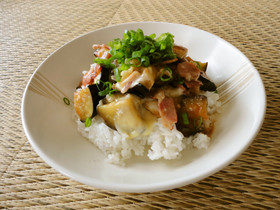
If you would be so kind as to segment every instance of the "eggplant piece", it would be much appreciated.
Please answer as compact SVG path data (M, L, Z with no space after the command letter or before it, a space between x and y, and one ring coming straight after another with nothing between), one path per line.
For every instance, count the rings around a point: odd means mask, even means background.
M175 45L173 47L173 51L179 59L184 59L186 56L188 49L184 47Z
M100 80L104 82L111 80L110 79L110 75L111 69L102 67L101 74L101 76Z
M89 89L92 97L93 107L93 112L91 117L92 117L96 116L97 112L96 107L98 105L99 101L103 99L106 96L99 96L98 92L103 90L102 86L99 82L99 84L93 84L88 86ZM105 82L109 81L110 77L110 69L104 68L102 68L101 74L100 81Z
M208 64L208 62L203 63L199 61L194 61L199 69L204 72L206 72Z
M89 85L88 87L90 91L92 98L93 106L93 110L91 118L92 118L97 115L96 106L98 105L99 101L103 99L106 96L102 96L102 97L98 95L99 90L96 84L92 84L94 85Z
M188 56L187 59L188 61L194 63L197 67L197 69L198 67L201 71L206 72L208 64L208 62L203 63L199 61L196 61L191 58Z
M132 138L142 135L148 135L151 131L156 120L156 117L142 106L142 103L140 98L134 95L130 94L123 95L119 94L114 94L114 96L108 96L109 100L106 96L106 101L110 103L102 104L98 105L97 108L98 113L103 119L106 124L113 129L115 129L122 133L126 134Z
M216 91L217 88L216 85L204 76L201 74L198 79L198 80L202 82L202 85L200 86L200 90L207 91Z
M89 87L81 88L77 89L74 93L74 106L75 110L81 121L85 121L88 118L92 118L97 115L96 106L98 105L99 101L103 99L106 96L99 96L98 94L99 90L96 84L92 85L87 86Z
M89 88L88 87L81 89L77 89L74 93L74 106L75 110L81 121L85 121L85 120L93 115L93 102L91 93Z
M202 132L205 133L205 129L204 122L208 120L207 101L207 97L205 96L200 95L198 96L194 96L183 98L180 105L180 109L177 111L178 121L176 124L176 128L181 132L182 132L184 136L188 136L193 135L198 132Z
M96 107L101 99L102 100L105 96L99 96L98 92L102 90L103 90L101 85L100 84L98 88L97 85L99 84L93 84L88 86L84 88L81 88L81 82L74 93L74 106L75 110L81 121L85 121L87 117L88 118L91 118L97 115ZM101 74L100 80L104 82L108 81L110 76L110 69L103 68Z
M138 84L128 90L127 93L130 93L136 95L141 98L144 98L149 92L149 91L145 86L140 83L138 83Z

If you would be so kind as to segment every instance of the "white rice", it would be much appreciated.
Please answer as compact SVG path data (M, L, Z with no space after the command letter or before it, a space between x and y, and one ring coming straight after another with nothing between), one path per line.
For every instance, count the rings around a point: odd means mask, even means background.
M182 133L177 130L175 126L171 131L163 126L160 119L155 125L150 135L145 137L138 137L130 140L126 134L122 134L110 128L106 125L101 117L97 116L92 119L92 123L90 127L85 128L85 125L79 120L77 120L78 128L79 132L97 146L105 155L108 161L113 164L124 165L126 160L130 158L134 155L139 156L147 155L152 160L156 160L161 158L166 159L173 159L180 158L182 150L186 148L207 149L210 143L210 138L206 135L202 133L198 133L193 136L185 138ZM208 100L208 108L209 114L214 115L220 107L220 101L218 103L219 95L211 92L204 92L203 94L207 96ZM146 146L148 150L147 154L144 154Z

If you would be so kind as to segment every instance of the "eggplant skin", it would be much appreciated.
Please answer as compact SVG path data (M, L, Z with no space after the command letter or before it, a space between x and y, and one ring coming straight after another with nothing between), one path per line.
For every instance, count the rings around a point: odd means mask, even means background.
M109 81L110 77L110 75L111 69L107 68L102 68L101 72L101 76L100 80L104 82L105 82Z
M103 99L106 96L99 96L98 92L102 89L101 85L100 84L98 89L97 85L99 84L93 84L88 86L89 89L92 97L93 107L93 112L91 118L95 117L97 114L96 106L98 105L99 101ZM111 70L106 68L102 68L101 75L100 81L105 82L109 81L110 76L110 72Z
M98 95L99 90L96 84L92 84L94 85L89 85L88 87L90 91L92 99L93 107L93 112L91 117L93 117L97 115L96 106L98 105L99 101L103 99L104 97L104 96L102 97Z
M138 84L128 90L127 93L130 93L136 95L141 98L145 98L145 97L149 92L149 90L144 86L140 83L138 83Z
M200 86L200 90L207 91L216 91L217 88L215 84L206 78L201 75L200 75L198 79L198 80L202 82L202 85Z

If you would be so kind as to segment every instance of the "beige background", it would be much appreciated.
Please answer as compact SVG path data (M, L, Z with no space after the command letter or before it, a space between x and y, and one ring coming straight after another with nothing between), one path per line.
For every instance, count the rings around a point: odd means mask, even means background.
M77 0L73 1L59 0L42 0L36 1L26 0L18 1L0 0L0 124L0 208L10 208L19 209L23 208L78 209L94 208L115 209L163 209L167 208L178 209L182 208L213 209L277 209L280 205L280 140L279 136L280 120L280 67L280 0L246 0L222 0L205 1L199 0L100 0ZM262 129L248 150L233 163L216 174L197 183L180 188L162 192L138 194L117 193L93 188L76 182L60 174L48 166L33 150L27 140L22 128L20 112L20 105L24 89L31 75L42 61L54 50L78 36L105 26L132 21L161 21L185 24L199 28L219 36L239 48L252 62L260 73L265 85L267 96L267 112Z

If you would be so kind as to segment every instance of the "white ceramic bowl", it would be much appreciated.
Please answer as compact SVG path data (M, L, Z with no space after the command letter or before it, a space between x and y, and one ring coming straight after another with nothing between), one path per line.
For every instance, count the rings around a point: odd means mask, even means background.
M22 121L25 133L31 145L42 159L59 172L79 182L98 188L116 191L129 192L150 192L164 190L182 186L193 183L213 174L229 164L241 154L250 144L260 129L265 113L266 100L264 86L258 73L249 60L236 48L224 40L214 35L196 28L178 24L154 22L140 22L138 23L130 23L107 27L87 34L77 38L63 46L48 57L36 70L28 83L22 100ZM183 153L183 159L167 161L162 160L152 161L145 158L136 157L129 161L126 167L121 167L109 164L105 160L104 155L92 144L81 136L77 131L71 107L63 103L63 96L73 100L73 93L82 76L82 70L88 70L93 60L93 51L91 47L94 43L106 43L117 37L121 38L125 29L136 29L141 28L146 35L154 33L158 35L167 31L174 35L175 43L189 48L188 55L197 60L208 62L208 74L215 83L220 84L230 79L236 72L250 70L251 74L251 79L245 82L247 86L237 85L230 94L236 96L223 106L223 113L217 121L211 144L208 150L192 150Z

